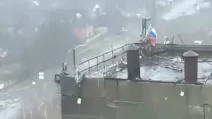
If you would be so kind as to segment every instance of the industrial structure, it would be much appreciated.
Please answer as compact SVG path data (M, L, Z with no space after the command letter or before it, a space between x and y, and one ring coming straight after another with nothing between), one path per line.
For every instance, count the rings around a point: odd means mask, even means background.
M66 65L63 64L63 69L61 73L55 75L55 82L61 86L61 107L62 119L141 119L139 118L151 119L212 119L212 97L210 94L212 86L206 82L210 82L212 72L210 75L200 78L198 75L198 65L204 62L210 64L210 59L212 52L212 45L206 45L164 44L157 44L155 48L150 48L149 43L146 42L138 43L129 44L105 53L81 63L77 65L79 69L74 75L69 73ZM162 65L160 66L171 70L175 70L179 74L184 76L174 81L166 79L159 79L157 80L142 78L140 68L146 66L151 66L154 65ZM121 78L117 77L117 74L125 70L127 71L127 78ZM178 57L179 61L172 62L174 57ZM177 66L178 63L183 65L183 67ZM144 73L148 73L148 71L144 71ZM73 64L76 64L75 59Z

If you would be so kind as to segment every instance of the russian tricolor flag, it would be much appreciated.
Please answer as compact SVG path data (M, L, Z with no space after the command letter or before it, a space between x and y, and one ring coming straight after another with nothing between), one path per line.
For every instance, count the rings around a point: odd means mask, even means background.
M157 38L157 34L155 29L153 27L152 29L149 33L152 46L155 46L156 44Z

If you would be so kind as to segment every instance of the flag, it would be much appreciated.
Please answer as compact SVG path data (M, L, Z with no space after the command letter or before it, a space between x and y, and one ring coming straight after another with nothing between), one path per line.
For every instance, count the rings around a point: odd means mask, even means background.
M7 55L7 50L2 48L0 48L0 58L5 58Z
M157 34L155 29L153 27L152 29L149 33L152 46L155 46L156 44L157 38Z

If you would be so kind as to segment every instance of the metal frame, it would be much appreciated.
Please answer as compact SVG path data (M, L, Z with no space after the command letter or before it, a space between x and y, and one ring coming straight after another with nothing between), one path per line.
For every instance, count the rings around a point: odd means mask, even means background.
M103 65L103 70L105 70L106 62L112 62L112 60L117 59L117 57L123 56L126 52L127 51L126 47L127 47L131 44L127 44L120 47L104 53L95 57L89 59L78 64L78 67L80 67L83 65L88 64L88 67L81 70L79 71L82 73L87 73L91 74L92 70L95 71L93 70L95 67L97 72L102 69L98 68L101 66L99 65ZM184 52L192 49L193 50L203 55L208 55L212 54L212 45L194 45L176 44L157 44L155 48L153 50L153 54L160 54L166 52L174 53L172 54L175 55L180 56L182 52ZM133 43L136 45L140 47L140 48L147 44L145 43ZM90 65L90 63L92 60L96 60L96 62L94 65ZM108 58L105 57L109 55L109 56L112 56ZM122 49L122 51L120 52L116 52L120 50ZM207 61L202 61L205 62L209 62ZM99 60L102 59L101 61Z
M131 44L127 44L125 45L124 45L115 49L113 49L110 51L104 53L93 58L91 58L78 64L78 67L83 66L81 65L88 64L89 66L86 68L79 71L82 73L87 72L88 70L89 74L91 73L91 69L96 67L98 72L99 69L98 66L103 64L104 70L105 68L105 63L109 61L113 61L112 60L117 58L118 57L123 56L121 55L125 54L127 49L126 48ZM90 67L90 61L92 60L96 60L96 64L95 64L91 66ZM110 56L112 57L107 58L104 56L108 55L111 54ZM118 51L121 50L121 52L120 53L116 51ZM100 59L104 59L102 61L98 60Z
M90 111L90 108L96 109L95 114L97 114L93 116L100 116L96 112L101 112L102 116L109 117L111 113L107 113L114 110L108 107L109 104L117 101L118 100L124 104L131 104L144 103L153 102L143 99L144 94L141 99L137 99L137 93L138 89L142 94L150 93L150 95L155 95L154 91L157 92L166 91L163 89L171 90L173 87L173 90L180 93L180 90L189 93L190 87L196 87L197 91L201 90L205 86L201 84L203 83L188 84L182 80L175 82L162 81L144 80L136 80L120 79L111 77L97 78L93 78L85 77L86 79L78 84L75 84L74 77L70 77L70 75L60 74L60 81L65 81L62 83L60 83L61 89L66 89L61 91L62 97L63 99L67 98L72 99L68 101L60 100L66 105L72 105L76 103L75 96L76 94L82 96L82 100L93 101L97 101L101 102L103 99L106 103L98 107L89 107L86 111L86 113L82 111L74 112L80 108L73 105L74 111L68 111L68 115L72 116L73 115L83 115L88 114L93 115L93 111ZM90 73L96 70L99 71L102 64L104 69L107 63L113 63L113 59L118 59L118 57L123 56L126 52L125 48L131 44L128 44L118 48L102 54L98 56L87 60L77 65L81 65L88 64L92 60L96 60L96 64L90 65L86 68L79 72L86 73ZM192 49L200 53L205 53L208 55L212 54L212 46L208 45L207 46L203 46L197 47L200 45L185 45L169 44L171 45L158 44L155 48L153 52L154 55L166 52L175 52L180 53L176 55L182 56L182 52ZM186 101L182 101L183 103L186 102L186 106L181 108L183 109L190 105L188 102L192 100L189 95L185 95ZM77 85L82 88L82 92L75 90L71 90L71 88L76 88L72 85ZM209 104L203 104L203 118L206 118L206 111L205 107ZM169 60L170 59L162 56L155 57L165 60ZM197 62L212 62L208 59L204 59ZM80 106L83 108L87 106L83 102ZM141 47L146 44L134 43ZM153 88L154 92L148 92L149 88ZM139 60L145 60L149 62L148 58L142 58ZM63 93L68 93L75 95L69 95L64 96ZM161 95L157 95L153 98L161 98ZM112 56L106 59L105 56L109 54ZM123 52L114 53L120 50L121 48ZM204 95L204 98L211 99L206 96L210 95ZM173 101L169 101L174 104L178 101ZM145 63L145 61L141 61L140 65ZM156 84L161 87L154 88ZM146 88L141 86L145 85L148 84ZM129 90L129 92L124 92L125 90ZM162 94L164 97L168 94ZM99 61L100 58L105 60ZM172 97L177 100L176 96ZM115 119L112 115L111 119ZM174 96L171 94L167 95L170 96ZM126 67L120 67L123 69ZM201 92L197 92L198 95ZM120 95L124 95L121 98ZM109 110L105 110L106 107ZM62 109L62 113L64 117L64 115ZM121 93L119 92L124 89ZM166 85L166 87L162 87ZM196 103L199 104L199 102ZM207 102L202 102L205 103Z

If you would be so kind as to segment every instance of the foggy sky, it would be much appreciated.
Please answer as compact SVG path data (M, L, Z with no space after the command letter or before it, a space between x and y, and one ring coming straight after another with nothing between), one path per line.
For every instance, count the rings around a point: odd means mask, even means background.
M56 63L51 59L57 60L57 63L62 61L64 58L68 49L71 48L80 43L72 33L71 35L71 22L76 12L81 12L85 16L89 18L85 20L92 25L95 25L96 21L89 21L91 17L91 13L93 8L95 4L99 4L108 14L101 22L105 24L105 27L124 26L131 22L135 22L131 19L128 19L122 16L124 12L136 14L140 12L152 17L152 23L157 29L160 32L164 35L170 34L173 35L180 33L194 32L198 32L201 30L207 32L210 28L211 20L212 16L210 10L202 11L198 13L191 16L184 17L178 18L170 22L168 22L161 20L161 16L166 13L170 11L171 7L167 7L155 5L156 0L86 0L35 0L1 0L0 5L1 8L0 13L1 17L0 18L0 47L8 48L8 58L14 62L24 62L32 66L37 64L41 65L45 62L53 62L52 64L50 63L49 66ZM175 2L184 1L182 0L175 0ZM41 44L42 41L45 45ZM31 64L27 63L31 62Z

